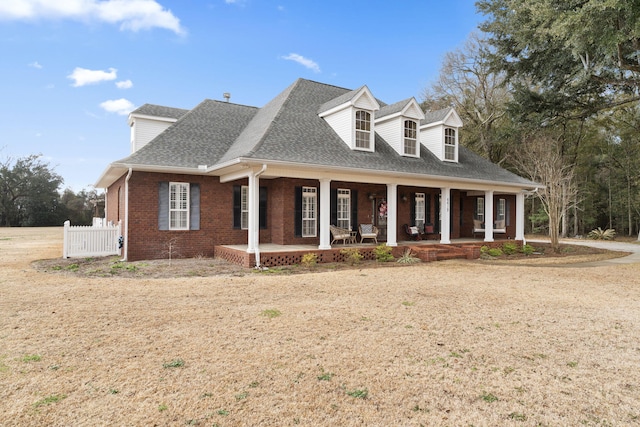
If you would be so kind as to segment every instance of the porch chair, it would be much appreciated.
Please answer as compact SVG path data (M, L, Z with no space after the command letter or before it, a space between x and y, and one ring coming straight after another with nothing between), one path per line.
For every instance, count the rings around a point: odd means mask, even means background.
M506 233L506 231L505 220L499 220L495 221L495 224L493 232L496 233Z
M330 225L330 230L332 238L331 244L337 241L342 240L345 246L347 242L351 243L352 236L350 230L338 227L334 225Z
M473 232L474 238L476 234L484 233L485 231L484 227L484 223L480 220L473 219Z
M377 227L372 224L360 224L359 227L360 239L360 243L362 243L364 239L373 239L377 245L377 238L379 231Z
M421 240L421 236L417 226L409 226L408 224L404 224L403 227L405 232L409 237L412 240L417 240L415 241Z

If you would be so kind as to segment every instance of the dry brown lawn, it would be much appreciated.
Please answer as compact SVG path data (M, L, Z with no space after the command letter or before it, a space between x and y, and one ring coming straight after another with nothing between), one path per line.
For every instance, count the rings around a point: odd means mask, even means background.
M133 426L164 425L237 426L242 425L363 426L499 426L640 425L640 264L584 268L568 267L557 258L552 265L522 259L517 262L450 261L401 267L362 268L294 275L255 273L231 268L223 274L205 277L98 277L34 269L31 261L61 256L62 229L0 229L0 426ZM564 259L573 264L585 256Z

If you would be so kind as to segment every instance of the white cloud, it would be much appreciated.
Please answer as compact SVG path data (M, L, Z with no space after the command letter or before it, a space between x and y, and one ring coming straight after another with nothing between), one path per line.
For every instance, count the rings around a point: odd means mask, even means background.
M295 53L290 53L289 55L281 57L282 59L289 60L296 62L313 71L316 73L320 73L321 71L319 66L316 62L312 60Z
M111 113L115 113L119 115L128 115L136 107L129 100L122 98L115 100L108 100L100 104L100 107L106 111Z
M128 89L134 86L131 80L125 80L123 81L119 81L115 83L116 87L120 89Z
M28 66L34 68L38 69L42 69L43 68L41 64L40 64L36 61L33 62L28 64Z
M120 24L120 29L133 31L146 30L154 28L161 28L169 30L179 35L185 34L185 30L181 27L179 19L169 10L165 8L154 0L1 0L0 5L0 20L68 19L83 21L90 21L95 20L112 24Z
M75 81L71 86L77 87L108 81L115 80L117 77L117 70L110 67L108 71L100 70L91 70L79 67L76 67L72 73L67 78Z

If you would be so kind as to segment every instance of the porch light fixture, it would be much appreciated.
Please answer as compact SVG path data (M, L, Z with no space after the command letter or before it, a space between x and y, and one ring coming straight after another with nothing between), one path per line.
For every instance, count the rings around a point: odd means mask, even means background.
M401 195L401 199L403 202L407 202L408 201L408 197L404 194Z
M374 200L376 196L376 194L372 193L371 192L368 196L369 200Z

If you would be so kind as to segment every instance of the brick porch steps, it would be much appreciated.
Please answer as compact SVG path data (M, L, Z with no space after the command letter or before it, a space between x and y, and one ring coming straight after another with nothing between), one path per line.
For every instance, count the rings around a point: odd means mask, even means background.
M410 246L411 250L415 253L418 258L425 262L439 261L453 259L473 259L479 257L479 248L476 257L475 255L474 246L470 245L466 245L465 247L461 247L452 245L432 245L430 246Z

